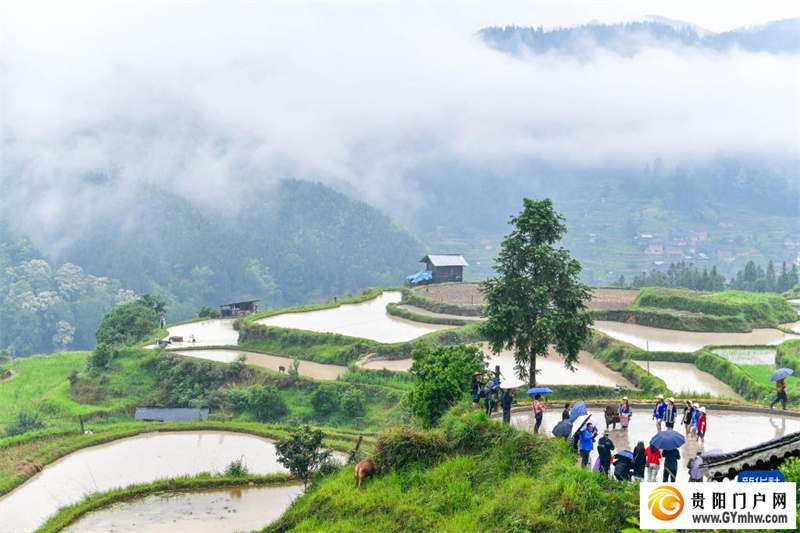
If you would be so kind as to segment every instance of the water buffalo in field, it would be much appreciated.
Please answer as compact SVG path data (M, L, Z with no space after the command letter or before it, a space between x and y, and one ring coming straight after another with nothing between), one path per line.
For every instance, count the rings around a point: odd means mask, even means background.
M172 336L168 339L172 342L182 342L184 341L183 336Z
M356 463L354 470L357 487L361 487L363 481L367 478L380 474L380 467L372 459L368 458Z
M279 366L278 371L282 373L284 373L286 372L286 368L283 366Z

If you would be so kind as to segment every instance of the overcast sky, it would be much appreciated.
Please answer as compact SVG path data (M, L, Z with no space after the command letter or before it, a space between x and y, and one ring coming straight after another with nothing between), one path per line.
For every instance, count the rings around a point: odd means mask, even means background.
M2 90L3 182L15 185L0 204L6 213L35 201L30 225L57 224L67 198L79 196L77 176L119 165L127 178L157 181L197 201L222 208L235 207L234 195L226 195L242 177L253 180L290 176L348 185L379 207L419 207L420 199L402 185L404 172L444 160L491 166L510 158L531 157L586 165L639 164L658 156L677 162L740 153L796 158L800 139L800 66L798 56L647 48L631 59L599 53L589 62L554 56L516 59L486 47L474 33L488 25L554 26L635 20L650 14L681 19L715 31L800 16L800 2L673 1L665 2L389 3L121 2L2 2Z

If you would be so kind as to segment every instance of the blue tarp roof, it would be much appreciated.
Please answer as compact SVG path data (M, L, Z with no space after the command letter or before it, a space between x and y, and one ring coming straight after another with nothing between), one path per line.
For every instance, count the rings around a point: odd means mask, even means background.
M424 270L412 275L407 276L406 280L410 280L412 284L417 284L423 281L429 281L433 279L433 271L429 270Z

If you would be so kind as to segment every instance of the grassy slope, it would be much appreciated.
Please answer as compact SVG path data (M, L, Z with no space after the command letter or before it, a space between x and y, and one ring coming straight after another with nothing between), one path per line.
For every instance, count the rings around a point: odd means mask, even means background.
M446 532L472 531L617 531L624 527L626 517L638 515L638 492L635 487L610 481L593 472L576 468L576 456L562 440L528 434L487 419L484 413L449 413L442 427L435 431L420 433L409 429L389 429L378 438L376 459L386 470L380 477L368 480L361 490L355 490L352 471L347 469L324 480L311 491L298 499L280 520L268 527L266 531L276 531L281 523L295 531L405 531L409 530Z

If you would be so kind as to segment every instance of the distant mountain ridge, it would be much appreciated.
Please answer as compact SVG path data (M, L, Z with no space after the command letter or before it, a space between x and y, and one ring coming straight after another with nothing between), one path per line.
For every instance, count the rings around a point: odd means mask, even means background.
M503 27L487 27L477 33L491 47L513 55L558 53L570 56L587 57L601 49L625 57L631 57L648 47L664 48L675 47L686 47L719 52L727 52L737 48L750 52L783 53L800 54L800 18L770 22L753 28L739 28L725 32L708 34L688 24L682 27L674 21L632 22L609 25L593 24L548 30L542 28L509 26Z

